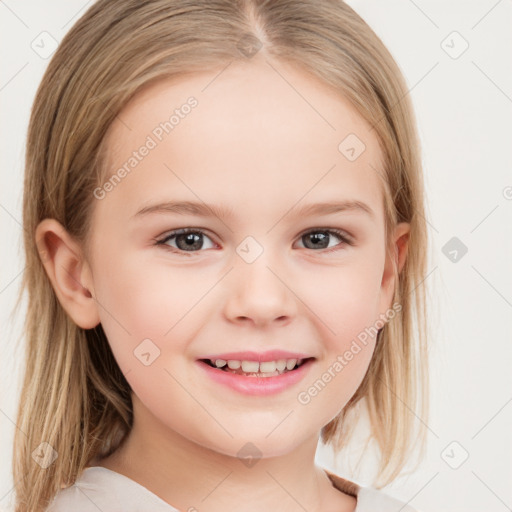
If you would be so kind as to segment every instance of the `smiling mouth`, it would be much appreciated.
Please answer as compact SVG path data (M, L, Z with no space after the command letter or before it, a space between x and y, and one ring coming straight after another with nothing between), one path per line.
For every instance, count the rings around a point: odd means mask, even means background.
M200 361L219 371L252 377L273 377L281 375L285 373L293 372L307 362L316 358L310 357L302 359L284 359L280 360L263 362L251 361L224 360L220 359L213 360L209 359L200 359Z

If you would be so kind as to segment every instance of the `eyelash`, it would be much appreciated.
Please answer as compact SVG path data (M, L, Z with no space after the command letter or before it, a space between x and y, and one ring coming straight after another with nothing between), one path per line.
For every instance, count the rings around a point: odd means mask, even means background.
M166 237L159 239L155 239L155 245L161 245L165 249L174 253L183 254L187 256L198 252L202 252L201 250L195 251L185 251L173 248L167 245L166 242L180 235L192 233L193 234L197 234L204 235L211 239L206 233L199 229L191 228L184 228L170 232L164 236ZM301 238L310 234L319 232L333 234L341 240L339 246L346 245L353 246L354 243L345 232L332 228L314 228L302 233L299 238ZM309 249L314 252L328 252L326 253L334 252L341 249L334 247L334 248L318 250Z

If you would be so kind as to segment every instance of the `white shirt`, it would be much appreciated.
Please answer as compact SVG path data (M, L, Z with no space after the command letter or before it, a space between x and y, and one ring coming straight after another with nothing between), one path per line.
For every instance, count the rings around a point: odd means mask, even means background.
M100 511L109 512L181 512L176 509L143 486L126 476L108 469L101 466L93 466L85 469L73 485L60 491L45 512L96 512ZM331 480L333 486L341 491L357 497L357 503L355 512L419 512L419 511L373 487L363 487L342 478L324 469Z

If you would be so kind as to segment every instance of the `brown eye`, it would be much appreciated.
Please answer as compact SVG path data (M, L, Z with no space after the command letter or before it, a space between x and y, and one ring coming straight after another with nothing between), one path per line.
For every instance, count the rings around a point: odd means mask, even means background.
M195 252L204 248L204 239L205 237L210 240L210 238L201 231L188 229L180 229L169 234L164 238L156 242L157 244L166 246L172 250L186 252ZM171 241L175 243L175 247L170 244Z
M335 230L328 230L314 229L302 235L301 239L306 249L327 249L333 247L342 246L346 244L352 245L351 241L342 232ZM337 239L342 241L340 243L334 243L334 245L330 245L333 240Z

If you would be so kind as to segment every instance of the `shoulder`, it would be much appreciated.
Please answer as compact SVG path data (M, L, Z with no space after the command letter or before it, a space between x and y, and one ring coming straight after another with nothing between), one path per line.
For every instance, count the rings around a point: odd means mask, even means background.
M112 512L136 512L142 510L150 510L154 512L179 512L170 505L141 485L125 476L102 467L89 467L84 470L74 484L69 487L58 492L45 512L68 512L72 510L78 512L97 512L101 510Z
M47 507L46 512L64 512L68 510L76 510L82 512L91 512L95 511L97 512L98 508L95 504L95 499L91 500L83 494L80 491L79 485L75 483L71 486L58 492L48 508Z
M341 477L325 469L324 469L333 484L335 488L349 495L357 498L357 504L354 512L421 512L408 504L398 499L391 496L383 491L370 487L365 487Z
M355 512L420 512L419 510L404 502L387 494L380 490L370 487L360 487L357 498L357 506Z

